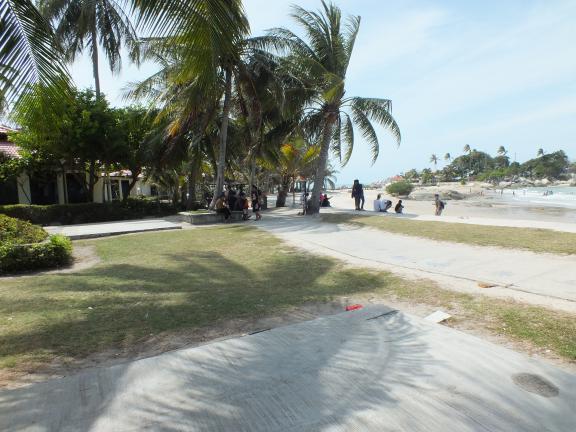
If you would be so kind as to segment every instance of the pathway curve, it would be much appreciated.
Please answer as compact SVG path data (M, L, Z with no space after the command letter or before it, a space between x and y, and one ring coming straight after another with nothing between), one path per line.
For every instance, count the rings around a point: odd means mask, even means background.
M510 297L533 304L542 305L576 313L576 256L563 256L500 248L476 246L438 241L389 233L381 230L344 224L322 223L319 218L295 216L294 210L281 210L268 213L263 221L257 225L293 245L315 253L336 257L351 264L389 270L409 276L424 277L437 281L444 287L469 292L479 293L500 297ZM478 286L479 282L494 284L494 288L481 290Z

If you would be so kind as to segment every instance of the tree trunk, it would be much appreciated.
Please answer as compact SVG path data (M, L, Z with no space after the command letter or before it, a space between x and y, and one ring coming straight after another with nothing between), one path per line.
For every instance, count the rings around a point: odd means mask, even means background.
M188 188L188 196L186 206L186 210L194 210L197 206L196 188L198 173L196 166L192 166L187 180Z
M129 182L128 192L127 194L123 196L123 203L127 202L128 197L129 197L132 190L136 184L138 180L138 176L140 175L141 170L132 170L131 168L132 177L130 183Z
M250 181L249 188L251 188L255 183L255 174L256 168L255 159L253 155L250 162Z
M99 70L98 63L99 62L98 57L98 41L97 36L96 23L94 22L91 33L92 41L92 58L93 74L95 82L95 89L96 97L99 98L101 93L100 88Z
M88 196L89 202L94 202L94 192L95 184L97 179L96 172L96 162L97 161L94 160L90 161L89 169L89 172L88 177L89 175L88 184Z
M322 144L320 154L318 159L314 181L314 185L310 199L311 200L308 214L314 215L319 213L320 209L320 195L322 191L328 158L328 156L332 135L334 122L334 118L332 115L328 115L326 121L323 133Z
M213 208L219 195L223 192L226 157L226 153L227 137L229 117L232 86L232 71L230 66L227 66L225 73L225 89L223 109L223 115L220 133L220 138L218 166L216 184L214 195L210 208Z
M281 180L281 184L280 184L276 202L276 207L285 207L286 205L286 199L288 194L290 178L289 177L285 178L283 177Z

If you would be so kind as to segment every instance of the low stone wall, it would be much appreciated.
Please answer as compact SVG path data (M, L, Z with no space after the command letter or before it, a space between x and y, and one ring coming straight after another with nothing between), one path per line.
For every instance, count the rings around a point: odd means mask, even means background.
M181 212L179 214L181 221L195 225L208 225L213 224L224 223L225 219L223 214L218 213L214 212L207 213ZM233 211L231 217L231 222L238 222L243 220L241 211Z

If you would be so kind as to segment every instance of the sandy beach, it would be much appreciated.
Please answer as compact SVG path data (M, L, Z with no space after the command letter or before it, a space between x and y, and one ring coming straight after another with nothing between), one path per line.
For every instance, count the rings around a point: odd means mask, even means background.
M526 201L512 199L511 190L502 195L497 191L489 189L486 184L475 184L463 185L451 183L437 186L417 187L408 199L403 199L405 216L425 220L439 220L434 215L434 208L433 197L435 193L446 194L451 190L462 195L464 199L446 199L446 208L440 220L446 222L467 223L552 229L563 231L576 232L576 209L560 206L555 206L554 203L538 204ZM337 190L328 192L333 209L341 211L354 211L354 201L351 197L351 190ZM365 189L365 211L373 211L373 202L379 193L384 198L390 199L395 204L398 199L388 195L384 189Z

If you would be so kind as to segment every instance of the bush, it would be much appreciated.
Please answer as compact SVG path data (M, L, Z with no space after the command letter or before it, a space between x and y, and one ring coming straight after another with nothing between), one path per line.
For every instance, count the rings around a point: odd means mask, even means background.
M6 242L0 244L0 274L7 273L13 273L27 271L60 267L70 263L72 255L72 245L70 240L66 237L60 235L51 236L47 241L41 243L29 244L17 244Z
M58 205L12 205L0 206L0 213L16 218L28 221L32 223L42 225L59 224L63 225L102 222L132 219L137 219L149 216L164 216L176 213L176 209L170 204L140 199L128 199L126 203L121 202L103 203L89 203Z
M387 186L386 191L390 194L394 196L407 196L413 191L414 187L411 182L403 181L398 181Z
M44 241L49 235L40 227L32 224L26 221L10 217L0 214L0 244L7 242L14 244L38 243Z

